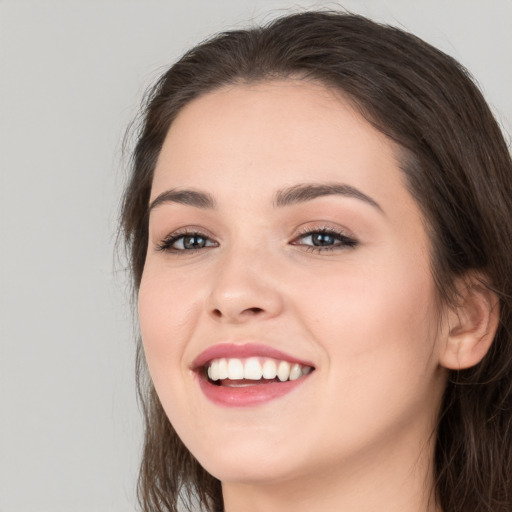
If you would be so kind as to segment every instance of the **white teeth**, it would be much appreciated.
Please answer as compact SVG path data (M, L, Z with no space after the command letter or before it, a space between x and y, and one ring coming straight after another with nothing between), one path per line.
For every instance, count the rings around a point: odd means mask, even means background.
M289 376L289 380L295 380L302 376L302 370L300 365L296 363L294 364L293 364L290 370Z
M257 358L250 358L245 362L244 373L244 378L251 380L260 380L262 377L262 366Z
M218 361L218 380L228 379L228 373L229 375L228 368L228 364L227 359L223 358L219 360ZM216 379L211 379L214 380Z
M218 371L218 367L219 365L217 360L214 360L211 365L208 369L208 375L211 380L218 380L219 378Z
M272 379L276 378L277 374L277 366L275 362L275 361L268 359L264 362L263 366L262 373L263 378L268 379Z
M269 358L250 357L246 359L230 358L223 358L212 360L208 365L207 370L207 374L210 380L215 381L230 379L234 381L249 380L247 381L273 380L277 377L281 382L296 380L308 374L312 371L312 367L302 365L285 361L280 361ZM240 383L240 385L250 385L249 383L245 384Z
M285 361L281 361L279 364L278 368L277 377L278 377L280 381L285 381L289 379L290 373L290 363L289 363Z
M240 359L229 359L228 364L228 379L233 380L239 380L244 378L244 365Z

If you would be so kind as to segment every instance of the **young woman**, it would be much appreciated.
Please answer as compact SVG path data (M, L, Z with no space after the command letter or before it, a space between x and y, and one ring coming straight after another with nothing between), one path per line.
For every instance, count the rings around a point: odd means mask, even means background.
M278 19L266 27L224 33L192 49L159 80L148 98L123 206L122 227L129 250L140 318L139 383L147 422L139 486L143 511L175 511L183 502L203 510L233 512L290 511L511 512L512 501L512 164L504 138L477 88L454 60L408 33L356 16L336 13L308 12Z

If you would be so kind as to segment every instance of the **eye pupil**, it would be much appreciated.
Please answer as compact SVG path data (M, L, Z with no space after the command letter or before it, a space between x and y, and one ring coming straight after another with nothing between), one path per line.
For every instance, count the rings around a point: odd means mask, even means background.
M183 245L185 249L197 249L205 247L206 243L206 238L202 236L198 235L188 235L183 238Z
M333 235L326 233L316 233L312 235L312 239L313 245L318 246L322 246L331 245L335 243L335 239Z

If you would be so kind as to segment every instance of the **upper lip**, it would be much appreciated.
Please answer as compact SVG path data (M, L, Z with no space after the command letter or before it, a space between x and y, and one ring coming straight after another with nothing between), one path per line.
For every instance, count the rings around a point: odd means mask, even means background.
M208 348L199 354L192 363L192 369L196 370L202 367L214 359L227 358L236 358L265 357L287 361L291 363L297 363L303 366L314 367L310 362L303 360L267 345L255 343L236 344L234 343L219 343Z

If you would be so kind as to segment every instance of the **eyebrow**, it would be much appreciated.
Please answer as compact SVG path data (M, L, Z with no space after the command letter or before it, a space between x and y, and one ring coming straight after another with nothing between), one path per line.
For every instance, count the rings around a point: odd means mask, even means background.
M382 207L372 198L356 188L346 184L336 183L310 184L305 183L293 186L282 190L276 193L274 201L274 206L279 207L283 207L309 201L321 197L333 195L339 195L358 199L367 203L384 214Z
M165 191L159 195L150 203L149 210L150 211L163 204L168 203L175 203L192 206L203 209L211 209L215 208L215 200L210 194L193 190L170 189L170 190Z
M284 207L309 201L321 197L333 195L339 195L358 199L365 202L384 213L380 205L373 199L356 188L346 184L334 183L326 183L316 184L303 183L278 191L275 196L273 203L275 207ZM214 209L216 205L215 199L211 195L207 193L189 189L170 189L160 194L150 203L149 210L150 211L163 204L170 203L174 203L186 205L204 209Z

